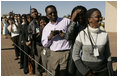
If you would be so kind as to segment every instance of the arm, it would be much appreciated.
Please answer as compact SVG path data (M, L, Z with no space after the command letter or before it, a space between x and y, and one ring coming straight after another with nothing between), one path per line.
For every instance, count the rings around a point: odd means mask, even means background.
M68 24L67 32L65 34L65 39L69 40L73 40L74 38L73 39L74 36L74 32L76 24L76 22L71 21L69 25Z
M76 22L78 21L78 17L80 13L81 15L81 10L79 9L75 11L74 12L72 15L70 24L68 25L67 32L65 35L65 39L70 40L75 40L75 39L77 35L76 36L77 31L76 33L77 28L76 30L77 26L76 28L77 24Z
M105 47L105 53L104 53L107 61L107 65L108 71L110 76L113 76L113 73L112 62L110 50L109 43L109 39L106 44ZM108 39L108 37L106 38Z
M52 44L53 36L52 31L49 31L49 30L46 26L43 30L42 35L42 39L41 40L42 44L44 47L48 47Z
M84 65L79 54L81 49L82 49L82 44L79 34L77 37L73 48L72 57L79 72L83 75L87 75L90 70L87 66Z

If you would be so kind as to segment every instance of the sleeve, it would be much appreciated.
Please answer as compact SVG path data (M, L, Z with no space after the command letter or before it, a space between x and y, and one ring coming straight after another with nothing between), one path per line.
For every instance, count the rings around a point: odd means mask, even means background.
M32 22L31 22L28 27L28 34L27 32L28 36L28 41L31 41L31 38L30 38L33 32L32 27L33 23L32 25Z
M72 57L78 70L81 74L85 76L90 70L87 66L84 65L79 54L81 49L82 49L83 43L82 45L81 39L79 33L77 37L73 48Z
M107 41L108 40L105 46L105 54L104 52L107 62L107 66L109 74L109 76L113 76L113 73L112 62L110 50L109 43L108 35L107 37Z
M74 29L76 25L76 23L71 21L67 28L67 32L65 34L65 39L69 40L73 40L74 38L73 39L74 33Z
M52 44L52 40L54 39L48 40L48 38L50 34L50 32L46 26L45 26L43 30L42 35L41 42L44 47L48 47Z

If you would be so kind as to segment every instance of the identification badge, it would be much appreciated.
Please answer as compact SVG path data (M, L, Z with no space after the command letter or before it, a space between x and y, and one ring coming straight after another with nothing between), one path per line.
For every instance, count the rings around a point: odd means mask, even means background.
M97 47L95 47L93 51L94 51L94 55L95 57L99 56L99 52Z
M36 27L36 33L40 32L38 27L37 29Z
M43 54L45 55L46 54L46 50L44 48L43 50Z

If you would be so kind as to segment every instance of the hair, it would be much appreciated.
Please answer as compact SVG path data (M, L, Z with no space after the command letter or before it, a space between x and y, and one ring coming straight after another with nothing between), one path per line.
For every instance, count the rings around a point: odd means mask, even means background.
M21 18L22 17L26 18L25 19L26 24L28 25L29 24L27 20L27 14L22 14Z
M87 11L87 9L85 7L80 5L81 6L77 6L72 10L71 15L72 17L72 15L77 9L81 9L85 15Z
M57 11L55 6L53 5L49 5L45 8L45 12L47 12L47 9L52 7L53 8Z
M22 17L25 17L26 19L26 14L22 14L21 18Z
M30 13L31 15L31 10L36 10L38 12L36 8L32 8L30 9Z
M12 18L8 18L7 21L8 24L11 24L8 22L9 20L12 21L14 23L15 23L13 19Z
M94 11L97 11L101 14L100 10L96 8L91 8L93 9L89 9L86 14L87 21L89 24L88 19L89 18L90 18Z
M39 21L44 20L45 20L47 24L49 21L49 19L45 16L41 16L39 19Z
M97 11L101 14L100 10L96 8L93 8L88 10L86 15L88 19L89 18L90 18L94 11Z

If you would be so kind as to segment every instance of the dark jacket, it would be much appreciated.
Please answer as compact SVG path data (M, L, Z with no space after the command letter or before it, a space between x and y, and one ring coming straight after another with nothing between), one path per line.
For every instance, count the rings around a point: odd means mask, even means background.
M31 41L31 45L32 49L31 47L32 51L31 49L32 53L33 54L37 55L36 44L41 45L41 34L39 37L35 37L37 36L37 29L40 33L41 32L39 23L37 24L35 19L31 21L28 27L28 33L29 41ZM32 35L32 39L30 38Z
M69 56L68 67L67 66L69 75L76 75L77 70L75 69L77 69L74 62L72 58L72 52L74 43L77 36L79 32L85 28L86 27L81 26L78 22L72 22L72 20L68 26L67 31L65 35L65 39L69 40L72 44L72 48L71 48Z

